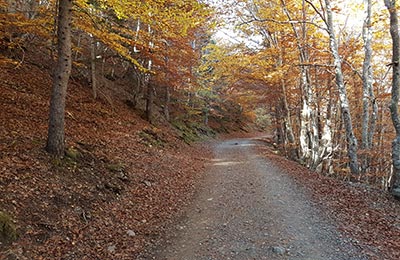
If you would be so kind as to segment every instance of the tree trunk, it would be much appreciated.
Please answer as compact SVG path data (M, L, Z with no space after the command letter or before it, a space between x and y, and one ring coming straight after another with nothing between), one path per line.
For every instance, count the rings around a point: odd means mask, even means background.
M151 85L153 84L147 84L146 104L146 120L150 123L152 124L153 122L153 111L154 93L154 87Z
M301 66L300 71L300 87L302 91L303 99L303 103L300 120L300 153L301 161L308 167L315 169L317 161L319 160L318 154L319 146L319 137L315 110L311 107L314 102L314 95L312 86L310 82L309 69L307 66ZM304 64L309 62L309 57L307 47L307 27L306 23L303 23L299 30L294 24L290 23L296 39L296 43L299 54L300 63ZM281 5L285 14L289 21L293 21L286 4L285 0L281 0ZM303 0L302 5L302 18L305 22L306 18L305 2Z
M363 30L362 34L364 42L364 59L362 72L363 90L363 103L362 126L362 136L361 149L369 149L369 125L370 121L369 117L370 101L370 89L372 86L373 80L371 63L372 51L372 41L371 18L371 0L366 0L366 16L364 21Z
M341 58L339 54L336 37L335 36L333 24L332 10L330 0L325 0L326 8L326 21L327 29L329 34L330 42L330 48L334 59L335 73L336 84L339 92L339 96L341 108L342 118L346 133L347 147L347 152L349 159L349 165L351 173L358 175L359 173L359 169L357 152L358 148L357 140L354 134L353 129L351 116L347 94L346 88L344 82L341 64Z
M291 121L291 114L288 106L287 99L286 86L284 80L281 81L282 91L282 96L283 108L285 116L285 120L284 118L285 123L285 127L287 134L287 138L290 145L290 146L294 145L295 141L295 138L293 132Z
M372 113L370 118L370 122L368 138L368 147L373 147L373 141L376 129L376 126L378 118L378 106L376 98L374 93L373 86L372 84L370 90L369 88L370 94L370 98L372 106Z
M169 122L170 121L169 102L170 104L170 89L167 85L165 88L165 100L163 112L164 112L165 119Z
M329 98L328 104L326 107L326 111L321 112L323 113L322 118L325 118L324 126L322 128L321 132L322 134L320 139L319 154L318 158L321 158L316 162L316 166L315 168L317 172L325 172L328 174L332 174L333 171L332 168L333 142L332 124L331 122L332 108L331 101L332 103L332 98ZM329 90L329 96L331 97L331 90Z
M96 42L93 35L90 35L91 43L91 76L92 90L93 98L96 99L97 97L97 89L96 70Z
M206 102L205 106L203 110L204 114L204 123L207 127L209 123L209 110L210 112L209 100L206 100Z
M393 72L392 79L392 89L391 94L392 94L390 106L391 116L392 122L394 126L396 132L396 136L392 144L392 154L393 172L391 190L392 194L396 197L400 198L400 119L398 109L399 95L400 73L400 67L399 63L400 57L400 42L399 31L398 18L396 8L396 0L384 0L385 5L389 11L390 19L390 32L392 39L392 64L391 64Z
M363 84L362 89L362 124L361 147L364 151L360 158L361 164L361 171L365 174L368 170L370 162L370 154L367 152L370 148L370 122L370 107L371 101L370 97L373 81L372 69L371 64L372 50L371 9L371 0L365 0L365 11L366 15L364 21L362 33L362 37L364 42L364 60L362 70L362 80Z
M72 53L71 48L71 29L73 0L59 0L58 25L57 31L58 45L57 43L58 51L58 55L56 67L53 78L52 92L51 96L50 105L49 118L48 135L46 149L49 153L57 156L61 156L64 154L65 142L64 130L65 120L65 108L67 88L71 70L71 57Z

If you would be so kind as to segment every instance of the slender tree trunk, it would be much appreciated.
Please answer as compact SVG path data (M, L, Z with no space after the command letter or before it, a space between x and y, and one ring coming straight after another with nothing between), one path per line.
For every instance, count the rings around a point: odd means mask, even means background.
M275 140L277 144L283 144L285 139L284 136L282 125L282 120L281 109L279 104L278 103L275 107L275 125L276 127Z
M364 21L363 30L362 34L364 42L364 59L362 72L363 88L363 104L362 127L362 136L361 149L369 149L369 129L370 117L369 113L370 105L370 90L372 87L373 80L371 63L372 51L372 41L371 18L371 0L366 0L366 16Z
M359 175L359 169L357 152L358 148L357 140L354 134L353 129L351 116L346 88L344 82L341 64L341 58L338 51L338 47L337 42L334 31L333 23L332 10L330 0L325 0L326 8L326 23L329 34L330 42L330 47L334 60L335 72L336 84L339 92L339 96L341 108L342 118L346 133L347 147L347 152L349 159L349 166L352 174Z
M370 162L370 154L367 152L370 148L370 125L371 121L370 116L370 111L371 97L370 97L373 81L372 68L371 64L372 52L372 46L371 13L371 0L365 0L365 16L362 33L362 37L364 42L364 59L362 71L362 79L363 83L362 94L362 102L363 106L362 113L362 124L361 147L364 151L360 158L361 164L361 171L365 174L368 170Z
M165 87L165 95L164 112L164 116L169 123L170 119L169 105L170 101L170 88L167 84ZM165 40L164 42L165 44L166 54L164 58L165 66L166 70L168 67L169 58L167 55L169 47L169 45L168 41ZM167 71L166 75L166 79L168 83L169 81L169 75Z
M376 126L378 118L378 106L374 92L373 85L371 85L371 87L369 90L370 94L369 94L372 106L372 113L370 118L370 122L368 138L368 147L372 148L373 146L373 142L376 129Z
M97 88L96 69L96 42L93 36L91 35L90 34L91 44L91 78L92 90L93 98L96 99L97 97Z
M295 139L292 128L291 119L291 114L288 106L287 99L286 86L284 81L283 79L281 83L283 96L282 98L283 104L283 108L285 112L285 128L287 132L287 138L289 142L290 145L292 145L295 143Z
M392 79L392 94L390 106L391 116L392 122L394 126L396 132L396 136L392 144L392 154L393 172L391 190L392 194L396 197L400 198L400 120L398 108L399 96L400 72L400 41L398 19L395 0L384 0L385 5L389 11L390 19L390 32L392 39L392 68L393 72Z
M164 115L167 121L169 122L170 120L169 104L170 102L170 89L167 85L165 88L165 97L164 110L163 108Z
M289 152L289 158L293 159L294 160L298 160L298 152L297 148L295 144L295 139L292 126L291 119L291 115L288 104L287 99L286 83L284 79L281 79L282 102L283 117L283 121L284 127L283 126L285 136L285 140L287 140L287 145L285 142L285 146L288 146ZM278 67L282 66L283 62L283 49L279 47L279 58L277 64Z
M332 113L332 99L331 88L329 88L329 96L328 103L326 107L326 110L321 112L322 114L321 118L324 118L324 125L320 127L322 128L320 131L321 133L319 151L319 156L320 160L316 162L316 166L315 168L317 172L325 172L328 174L332 174L332 167L333 145L333 136L331 119Z
M147 86L146 105L146 116L147 120L151 125L153 122L153 112L154 92L154 86L150 83L150 79L151 75L146 73L145 80ZM153 60L149 59L147 68L150 72L152 68L152 61ZM149 42L149 49L153 49L154 47L154 43L151 39ZM151 36L153 32L150 25L148 25L148 32Z
M48 134L46 149L48 152L57 156L61 156L64 154L65 142L65 135L64 131L65 119L65 108L67 88L71 70L71 58L72 53L71 48L71 28L73 0L59 0L58 26L57 30L58 46L58 55L56 67L53 78L53 83L50 104Z
M144 74L137 69L138 68L133 67L132 71L136 79L136 82L133 81L132 92L132 100L131 100L135 109L139 108L139 101L142 93L142 89L144 86L144 82L143 77L144 79Z
M153 111L154 93L154 88L152 84L147 84L147 88L146 103L146 120L150 123L152 124L153 122Z

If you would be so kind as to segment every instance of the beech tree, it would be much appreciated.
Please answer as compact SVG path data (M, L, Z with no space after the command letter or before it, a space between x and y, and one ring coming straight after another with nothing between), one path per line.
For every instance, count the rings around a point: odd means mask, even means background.
M300 141L300 145L301 159L305 165L313 169L316 169L320 163L322 156L317 153L320 151L319 146L319 136L316 116L317 111L311 107L315 104L313 87L310 81L309 65L309 55L307 37L308 25L304 22L300 25L298 30L294 24L289 22L293 20L284 0L280 0L283 11L287 17L288 21L292 28L294 34L299 55L300 69L300 88L302 91L303 101L301 113ZM306 21L307 12L306 11L305 1L303 0L301 4L301 21Z
M112 93L114 86L121 86L119 95L135 108L145 111L147 104L148 119L160 119L159 114L172 123L178 118L177 105L208 124L209 119L221 118L230 113L237 115L243 113L254 119L253 109L260 108L266 111L274 129L276 143L286 155L319 172L345 179L355 176L360 169L364 174L362 180L384 188L392 181L393 192L399 186L396 149L398 141L393 142L393 147L389 141L394 133L389 117L396 118L396 88L392 88L393 95L389 94L391 76L387 76L389 69L397 69L396 57L390 66L382 66L382 60L390 57L388 19L382 19L384 14L373 10L378 6L371 0L365 0L363 4L339 0L243 0L233 3L226 1L226 11L237 14L235 27L239 32L232 40L235 44L211 44L209 20L210 13L203 1L160 1L74 0L72 41L74 72L91 81L94 96L101 99ZM45 46L54 40L54 23L56 19L54 10L56 1L18 1L0 0L0 46L4 51L0 56L19 67L24 61L24 55L29 54L26 48L31 42L51 52L50 57L55 57L55 48ZM48 143L46 149L55 154L63 155L63 148L50 148L64 144L63 115L65 100L64 84L67 77L57 77L61 70L56 69L54 78ZM352 11L359 14L365 8L363 19L353 28L342 19ZM65 69L67 64L60 53L57 65ZM384 1L389 11L391 5L395 6L395 1ZM391 114L384 108L391 102ZM395 165L393 174L389 169L391 164ZM346 4L346 10L342 9L341 4ZM234 103L241 103L234 110ZM360 150L356 147L358 138ZM389 151L393 148L393 158ZM254 40L258 43L249 45Z
M329 0L324 0L324 5L320 9L309 0L303 1L303 11L304 9L304 2L307 2L324 23L325 27L313 22L308 22L304 15L300 22L303 26L309 23L316 27L325 31L328 33L329 47L333 60L333 65L336 85L338 90L342 120L346 133L347 153L349 160L349 167L352 174L359 174L358 154L357 156L358 147L357 140L354 133L349 101L344 79L342 64L342 59L339 53L339 47L334 28L333 17L331 3ZM316 136L308 141L311 143L307 147L316 147L312 151L312 159L311 168L319 168L323 158L328 159L332 154L333 148L331 140L332 136L331 124L329 118L322 127L320 118L314 123L313 117L313 113L320 115L319 101L316 101L316 108L310 106L313 99L312 89L310 85L308 92L303 93L304 99L303 103L302 118L306 124L300 128L306 133L306 126L310 124L310 133L300 136L300 141L307 140L303 136L310 138ZM300 60L302 66L310 66L309 62ZM288 23L293 24L294 21L289 20ZM307 149L306 142L302 145ZM318 66L325 66L322 64L315 64ZM306 100L310 100L308 106ZM330 146L326 150L324 146ZM304 74L307 70L303 69Z
M57 156L61 156L64 154L65 138L64 130L65 118L65 108L67 89L69 79L71 72L72 57L71 44L71 29L73 0L60 0L58 5L57 34L57 52L58 56L53 79L52 93L51 95L49 116L48 135L46 149L48 152Z
M363 106L362 129L362 136L361 149L367 149L371 147L374 127L370 127L370 104L373 103L373 89L373 79L371 59L372 59L372 21L371 23L372 15L372 5L371 0L365 0L365 17L363 25L362 36L364 43L364 60L362 70L363 92ZM376 113L375 108L372 115L374 116ZM374 122L375 117L371 122Z
M358 147L357 140L354 134L352 121L348 98L345 84L344 83L342 67L342 62L341 58L339 54L338 44L336 38L334 30L333 21L332 9L330 0L325 0L326 19L323 18L326 24L329 36L330 42L330 47L334 61L335 71L335 75L336 83L339 93L339 98L340 100L342 117L346 132L347 146L348 151L347 152L349 159L350 159L349 164L350 169L353 174L358 174L359 172L358 156L357 155Z
M393 195L400 198L400 118L398 108L399 96L400 74L400 41L399 30L398 17L396 7L396 0L384 0L385 5L388 10L390 17L390 32L392 39L392 62L390 65L392 68L392 89L391 94L390 110L392 121L396 134L396 136L392 144L392 157L393 169L392 184L391 191Z

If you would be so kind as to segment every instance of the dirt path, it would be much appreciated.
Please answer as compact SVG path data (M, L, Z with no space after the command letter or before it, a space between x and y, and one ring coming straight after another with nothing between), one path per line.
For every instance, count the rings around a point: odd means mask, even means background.
M154 259L194 260L255 259L287 259L331 260L369 259L359 255L359 251L337 232L332 224L328 222L324 216L310 201L305 191L296 185L292 179L283 171L273 166L265 159L257 155L257 141L249 139L227 140L215 146L215 156L210 166L203 186L185 218L171 234L164 248L158 250Z

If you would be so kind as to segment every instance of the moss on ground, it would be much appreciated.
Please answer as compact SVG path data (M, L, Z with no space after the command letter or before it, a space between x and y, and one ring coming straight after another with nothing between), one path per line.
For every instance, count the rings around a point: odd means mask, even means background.
M199 141L205 138L215 136L215 132L210 128L209 127L202 124L196 122L174 121L171 124L178 130L178 134L183 141L189 144L194 142Z
M0 211L0 242L6 244L10 243L16 240L17 238L17 233L16 228L11 217L7 214L4 212Z

